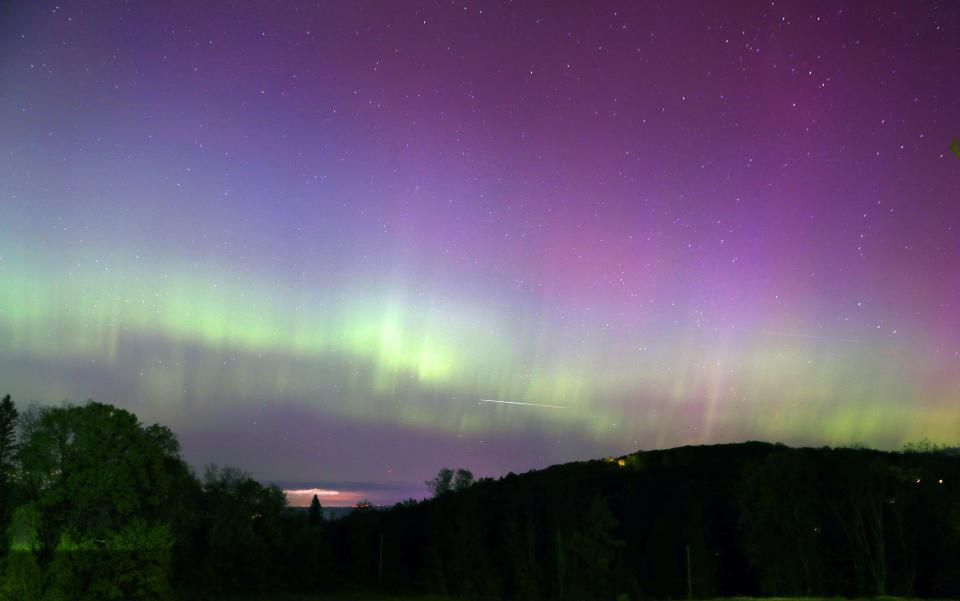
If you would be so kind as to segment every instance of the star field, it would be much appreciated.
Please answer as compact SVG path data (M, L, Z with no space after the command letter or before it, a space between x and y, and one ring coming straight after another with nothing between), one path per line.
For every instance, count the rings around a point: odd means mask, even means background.
M263 479L304 483L365 482L414 490L444 463L491 475L646 448L750 439L892 447L924 437L954 444L960 437L960 163L949 147L960 131L960 9L950 3L771 2L609 3L504 2L210 3L67 3L8 4L0 14L0 391L44 403L92 398L118 404L177 430L190 461L239 464Z

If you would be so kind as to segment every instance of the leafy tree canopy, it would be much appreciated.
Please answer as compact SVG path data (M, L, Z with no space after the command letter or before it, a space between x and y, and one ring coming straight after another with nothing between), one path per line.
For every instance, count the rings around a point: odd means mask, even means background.
M169 428L157 425L144 427L132 413L106 404L91 402L82 406L47 407L26 412L21 426L20 475L29 498L33 500L42 524L44 547L55 546L63 534L68 533L73 540L102 540L120 531L135 518L153 521L166 516L172 500L178 494L177 483L190 473L179 457L179 444Z
M474 482L474 475L468 470L460 468L455 471L449 467L445 467L440 469L436 477L425 482L433 497L437 497L447 492L463 490L471 486Z

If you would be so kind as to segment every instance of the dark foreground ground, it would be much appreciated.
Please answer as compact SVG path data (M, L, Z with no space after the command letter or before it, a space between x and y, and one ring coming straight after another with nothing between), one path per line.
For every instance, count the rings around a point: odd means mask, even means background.
M439 596L398 596L375 593L344 592L342 593L331 593L315 595L311 594L303 595L293 594L285 595L281 594L277 595L262 595L231 597L223 601L454 601L450 598Z
M315 595L274 595L239 597L231 597L228 601L454 601L455 598L429 595L423 596L397 596L378 593L346 592ZM732 597L711 599L708 601L848 601L843 597ZM851 601L920 601L919 599L888 596L882 597L872 597L858 598ZM945 599L936 601L951 601Z

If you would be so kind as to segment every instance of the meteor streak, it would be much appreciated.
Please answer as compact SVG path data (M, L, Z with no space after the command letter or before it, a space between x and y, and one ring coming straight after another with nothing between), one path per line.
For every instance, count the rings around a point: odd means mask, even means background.
M480 399L478 402L517 405L539 407L545 408L562 409L567 407L561 406L545 404L531 403L498 400Z

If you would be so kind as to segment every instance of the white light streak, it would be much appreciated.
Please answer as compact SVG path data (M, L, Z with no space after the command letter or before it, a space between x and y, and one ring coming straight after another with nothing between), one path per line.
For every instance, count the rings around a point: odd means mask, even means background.
M520 402L508 401L485 399L481 399L477 402L488 403L503 404L527 406L546 408L557 409L565 409L565 406L561 406L545 404L533 403Z

